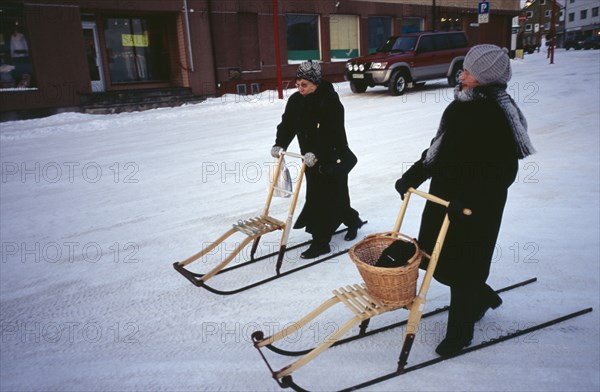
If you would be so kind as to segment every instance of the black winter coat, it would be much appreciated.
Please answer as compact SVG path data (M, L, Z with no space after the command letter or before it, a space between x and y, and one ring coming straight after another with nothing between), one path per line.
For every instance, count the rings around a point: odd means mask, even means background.
M478 99L470 101L453 101L444 112L441 123L446 128L435 162L426 168L423 162L428 150L423 151L422 157L402 176L414 189L431 177L429 193L450 201L459 201L473 212L471 216L451 222L434 276L441 283L452 286L478 285L485 282L489 274L490 267L501 223L509 186L514 182L518 167L516 144L507 117L497 103L490 99ZM423 212L418 241L421 247L431 255L446 211L446 208L428 201Z
M328 167L338 158L339 152L348 147L344 123L344 108L331 83L322 80L315 92L304 97L297 91L288 100L281 122L278 126L275 144L286 149L297 135L301 153L313 152L318 160L316 165L306 170L306 202L294 227L299 228L306 227L306 231L327 240L340 224L353 225L357 223L358 213L350 207L347 174L333 175L326 174Z

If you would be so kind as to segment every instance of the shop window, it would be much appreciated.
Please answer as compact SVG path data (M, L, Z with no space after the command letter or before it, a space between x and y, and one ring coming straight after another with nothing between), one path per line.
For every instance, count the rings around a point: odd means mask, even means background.
M167 36L164 25L158 18L107 18L105 22L105 35L107 54L109 65L109 71L112 83L124 83L158 81L165 81L170 79L168 46L165 41Z
M424 31L423 30L424 21L423 18L403 18L402 21L402 33L408 33Z
M294 14L286 14L287 39L288 61L317 60L321 60L319 38L319 19L318 15Z
M384 16L372 16L368 18L368 47L369 53L374 53L377 49L383 45L392 34L392 18Z
M26 29L22 7L0 5L0 89L12 89L17 88L22 89L35 87L35 81L31 59L31 54L29 49L30 45L28 34Z
M330 53L332 61L339 60L345 60L359 56L359 39L358 16L350 15L330 15L330 41L331 51Z

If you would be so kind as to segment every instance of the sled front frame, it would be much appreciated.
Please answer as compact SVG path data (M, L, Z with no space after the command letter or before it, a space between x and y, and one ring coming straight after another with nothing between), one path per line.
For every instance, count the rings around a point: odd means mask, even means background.
M334 296L317 308L295 323L283 330L267 338L263 338L262 332L258 331L252 335L255 346L271 371L274 378L282 385L279 379L286 377L291 377L292 373L308 363L332 345L353 327L377 315L400 308L386 305L370 294L364 284L343 287L333 291ZM271 344L295 332L320 315L332 306L341 302L355 315L312 350L291 364L277 371L273 370L260 348ZM406 306L410 311L401 352L398 364L398 371L402 370L405 366L419 325L426 301L426 297L448 229L450 221L446 213L437 238L436 245L430 257L425 252L421 252L425 257L429 257L429 263L418 292L412 303ZM435 196L410 188L405 197L391 235L398 234L403 221L411 194L415 194L435 203L447 207L449 203ZM466 215L472 214L470 210L466 209L462 212Z
M265 206L261 216L239 221L230 229L215 241L199 252L182 261L174 263L174 268L197 286L201 286L208 280L216 275L234 259L250 242L254 241L250 254L253 259L262 235L281 229L282 233L275 273L279 274L291 228L291 224L298 199L306 167L303 155L291 152L282 151L278 159L269 188ZM184 268L191 263L202 258L236 232L241 232L247 236L233 251L232 253L206 274L199 274L193 273ZM283 166L284 156L301 159L302 163L297 181L292 192L275 186L278 177ZM285 222L269 216L269 211L275 190L292 196L288 213Z

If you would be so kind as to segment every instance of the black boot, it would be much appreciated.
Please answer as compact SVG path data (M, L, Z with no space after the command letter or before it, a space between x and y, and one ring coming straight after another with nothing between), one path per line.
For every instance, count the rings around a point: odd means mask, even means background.
M318 257L325 254L329 253L330 251L329 241L313 239L313 240L309 248L300 255L301 258L306 259L310 259Z
M362 227L363 223L360 219L359 219L357 223L353 225L349 226L346 234L343 240L350 241L354 240L357 236L358 230Z
M472 318L473 306L473 289L462 287L451 287L451 298L446 336L442 342L437 347L435 351L441 356L446 356L454 354L466 347L470 345L473 337L474 327L474 322Z
M463 325L448 325L446 336L439 345L435 349L436 353L441 356L446 356L454 354L471 344L473 336L474 323L465 322Z
M474 322L481 320L489 309L496 309L502 304L502 300L500 296L488 285L484 284L482 288L478 290L477 299L474 308L473 316L472 317Z

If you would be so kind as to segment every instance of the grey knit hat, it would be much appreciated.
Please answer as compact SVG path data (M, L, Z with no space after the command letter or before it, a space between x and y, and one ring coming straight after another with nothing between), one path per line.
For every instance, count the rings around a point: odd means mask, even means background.
M321 65L317 62L313 62L310 60L300 64L297 71L296 75L297 79L304 79L309 81L315 84L320 84L322 75L321 70Z
M463 67L476 78L479 83L483 85L496 84L507 84L512 75L508 52L506 48L501 48L495 45L487 44L483 44L472 47L467 54L463 63Z

